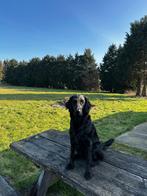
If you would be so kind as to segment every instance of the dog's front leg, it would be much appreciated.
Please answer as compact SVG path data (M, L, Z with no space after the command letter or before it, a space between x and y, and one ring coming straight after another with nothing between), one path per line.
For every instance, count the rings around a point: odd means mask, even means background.
M70 160L66 167L67 170L73 169L74 167L75 153L75 145L72 141L71 143L70 156Z
M86 180L92 179L91 178L91 171L92 157L92 143L93 142L89 141L87 143L87 152L86 167L84 176Z

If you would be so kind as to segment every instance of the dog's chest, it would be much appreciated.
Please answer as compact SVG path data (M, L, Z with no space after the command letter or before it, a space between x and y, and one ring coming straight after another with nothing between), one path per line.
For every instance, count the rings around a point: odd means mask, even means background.
M72 139L75 144L76 147L83 146L85 146L86 148L88 140L91 139L89 140L93 139L88 135L89 134L84 131L82 132L83 131L79 132L74 131L74 133L72 135Z

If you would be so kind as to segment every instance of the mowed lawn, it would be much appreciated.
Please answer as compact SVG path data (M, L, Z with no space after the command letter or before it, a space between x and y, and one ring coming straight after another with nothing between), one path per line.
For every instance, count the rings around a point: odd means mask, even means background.
M65 98L77 93L86 95L94 106L90 113L97 129L97 131L103 141L111 137L116 137L121 134L132 129L137 124L147 121L147 99L133 97L133 96L117 94L99 93L92 93L62 90L39 88L4 86L0 86L0 175L4 175L17 189L22 191L32 184L39 174L40 170L34 166L31 162L9 149L9 145L13 142L48 129L57 129L61 131L68 131L69 127L69 115L67 110L62 107L56 107L57 103ZM49 195L81 195L62 182L59 182L49 190ZM112 147L115 149L128 152L138 156L142 156L147 159L147 155L142 151L124 145L120 145L115 143Z

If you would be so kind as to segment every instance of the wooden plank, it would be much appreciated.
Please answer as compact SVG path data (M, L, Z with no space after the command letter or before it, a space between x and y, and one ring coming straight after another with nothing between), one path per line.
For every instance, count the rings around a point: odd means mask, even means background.
M18 196L18 195L14 189L8 184L2 176L0 176L0 196Z
M55 142L56 143L66 146L70 147L68 146L70 146L69 134L67 133L55 130L47 130L49 131L45 131L37 135L40 135L47 138L48 139Z
M90 181L86 181L83 177L84 171L84 166L82 162L77 162L76 168L72 171L66 171L65 168L69 154L69 149L62 145L43 137L38 135L29 139L25 140L12 144L12 147L17 151L23 154L28 157L34 162L40 165L45 168L49 169L53 169L59 175L63 176L63 180L69 184L73 186L84 193L88 191L96 195L102 195L102 193L105 195L112 195L116 196L123 195L127 196L128 195L138 195L136 194L147 196L147 190L144 182L142 178L132 174L124 170L103 162L98 166L93 169L94 177Z
M141 158L140 158L130 155L112 150L107 150L105 153L105 159L104 161L110 164L120 168L128 171L129 172L147 179L147 161L146 161ZM69 137L67 133L52 130L50 131L46 131L40 134L38 134L50 140L56 142L54 143L59 143L62 145L66 146L70 146Z
M68 160L68 159L70 155L70 149L67 147L60 144L56 143L53 141L48 140L47 138L43 137L40 135L39 134L36 140L35 136L33 139L33 137L29 140L27 141L31 142L37 146L41 149L43 149L48 152L48 151L54 155L55 157L56 155L59 156L64 159Z
M33 161L38 165L41 166L46 169L51 167L52 165L53 170L56 170L56 164L57 166L60 159L60 161L62 160L63 162L63 158L56 154L53 154L50 150L46 151L45 149L39 147L38 145L34 144L33 143L28 141L23 140L20 142L18 142L11 144L11 148L29 158Z
M129 191L133 190L132 193L142 194L146 195L147 193L147 187L146 187L142 178L138 176L132 174L124 170L113 166L107 163L103 162L101 162L99 166L94 168L93 173L99 176L99 172L104 178L108 179L113 182L120 187L125 190L127 190Z
M137 175L143 178L147 179L147 161L143 160L143 159L132 156L128 154L122 153L115 151L109 150L105 152L105 156L104 161L114 166L125 170L135 175Z

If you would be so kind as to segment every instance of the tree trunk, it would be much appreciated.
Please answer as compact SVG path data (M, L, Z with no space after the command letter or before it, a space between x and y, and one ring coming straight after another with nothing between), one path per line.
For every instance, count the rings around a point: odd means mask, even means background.
M139 75L137 81L137 87L136 96L142 96L142 91L143 93L142 88L143 79L141 75Z
M142 96L145 97L147 96L147 80L145 76L143 83Z

